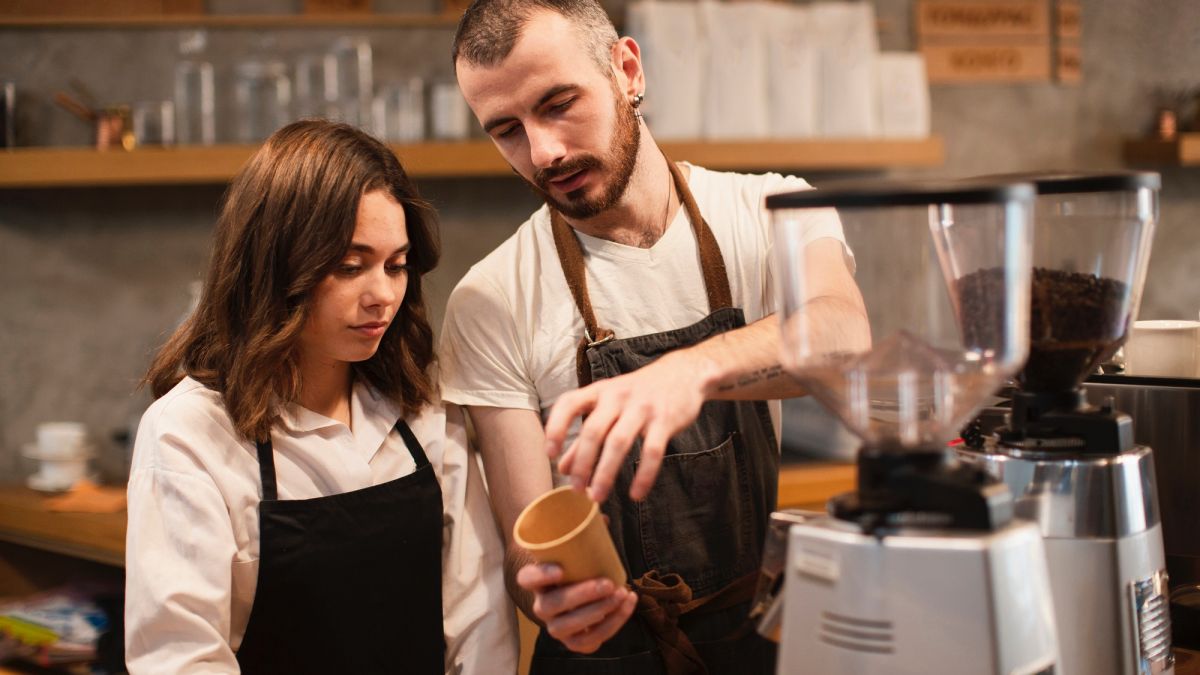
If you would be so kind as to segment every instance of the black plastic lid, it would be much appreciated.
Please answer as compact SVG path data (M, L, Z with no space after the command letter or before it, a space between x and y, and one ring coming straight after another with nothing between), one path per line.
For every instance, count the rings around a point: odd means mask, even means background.
M939 204L1000 204L1005 202L1025 200L1032 201L1035 195L1033 186L1027 182L1003 181L909 181L870 180L834 182L824 185L819 189L774 194L766 197L766 207L772 210L781 209L827 207L842 208L904 206L919 206Z
M1033 183L1039 195L1132 191L1143 189L1161 189L1161 175L1155 172L1118 170L1105 172L1071 172L1049 171L995 175L975 178L970 180L1020 181Z

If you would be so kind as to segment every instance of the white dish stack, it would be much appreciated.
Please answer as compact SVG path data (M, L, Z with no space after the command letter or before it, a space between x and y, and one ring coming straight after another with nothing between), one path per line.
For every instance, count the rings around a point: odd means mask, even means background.
M35 490L56 492L69 490L80 480L88 477L88 460L93 456L93 449L89 442L85 425L75 422L49 422L38 425L36 432L36 442L26 446L24 455L38 462L38 470L27 478L27 485Z

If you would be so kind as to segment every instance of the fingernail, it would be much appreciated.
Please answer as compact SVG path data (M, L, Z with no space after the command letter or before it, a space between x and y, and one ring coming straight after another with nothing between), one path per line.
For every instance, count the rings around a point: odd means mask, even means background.
M601 579L597 584L597 591L602 594L606 594L612 592L613 588L613 585L611 581L607 579Z
M542 566L543 572L549 576L557 578L562 575L562 570L560 566L553 564L546 564Z

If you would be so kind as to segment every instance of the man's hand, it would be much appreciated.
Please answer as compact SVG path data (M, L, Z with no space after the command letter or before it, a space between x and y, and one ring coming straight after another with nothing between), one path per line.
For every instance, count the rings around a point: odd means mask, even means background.
M637 595L623 586L616 586L607 578L594 579L567 585L561 585L562 569L556 565L528 564L517 572L517 584L534 595L532 610L550 635L575 652L587 654L595 651L621 628L631 616L637 602Z
M589 495L599 503L608 496L626 456L637 437L643 438L640 463L630 488L630 498L642 500L655 482L669 439L695 421L715 379L701 361L689 359L680 352L672 352L631 373L595 382L586 387L566 393L557 400L545 424L546 453L553 458L558 456L573 419L586 415L577 438L558 463L558 472L570 478L576 489L582 489L590 483Z

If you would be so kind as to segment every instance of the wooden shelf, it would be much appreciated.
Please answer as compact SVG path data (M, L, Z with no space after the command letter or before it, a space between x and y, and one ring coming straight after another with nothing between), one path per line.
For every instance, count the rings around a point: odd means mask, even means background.
M339 13L335 14L259 15L197 15L179 14L100 16L0 16L0 28L19 29L70 29L87 28L110 29L133 28L144 29L217 28L244 29L269 28L311 28L334 27L377 28L451 28L457 25L459 15L450 13L436 14Z
M221 145L208 147L142 148L129 152L118 150L99 151L89 148L21 148L0 152L0 188L22 188L202 184L217 184L229 181L257 147L250 145ZM840 140L733 142L689 142L661 143L661 147L672 159L689 161L715 170L833 170L936 166L942 162L944 153L940 137L914 140ZM489 140L460 142L435 142L391 146L415 178L456 178L512 175L511 170Z
M0 540L32 548L120 567L124 566L126 515L124 511L112 514L72 513L52 512L45 508L46 496L27 488L6 486L0 488Z
M1200 132L1180 134L1176 139L1168 141L1153 139L1135 139L1127 140L1124 145L1124 158L1126 163L1135 165L1172 166L1200 166Z

